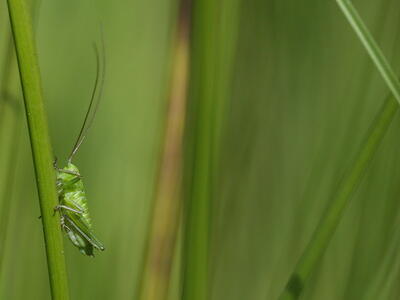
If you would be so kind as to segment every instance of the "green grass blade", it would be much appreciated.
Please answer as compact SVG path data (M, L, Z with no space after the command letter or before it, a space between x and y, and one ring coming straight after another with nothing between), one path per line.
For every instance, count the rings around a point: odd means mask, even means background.
M7 47L5 56L4 65L1 73L3 77L0 83L0 135L4 127L4 119L5 109L6 105L9 105L9 98L8 100L9 93L8 88L13 77L13 73L14 53L14 48L12 38L10 35L7 42Z
M316 266L319 260L323 254L337 227L341 218L343 212L353 193L361 181L365 172L377 150L379 145L387 130L398 108L398 104L394 98L390 95L384 103L366 135L358 153L350 167L344 176L336 192L326 213L321 220L308 245L303 253L282 294L279 300L299 299L306 281Z
M183 262L184 271L183 278L183 294L182 299L193 300L204 300L208 299L209 245L209 227L211 214L210 210L211 202L211 182L210 177L211 172L213 130L212 121L215 111L213 83L214 78L215 30L212 26L215 22L215 5L213 1L207 0L205 1L195 1L193 8L193 28L191 34L190 83L186 134L187 152L188 156L185 166L186 193L185 202L185 224Z
M6 237L9 219L12 194L14 184L17 156L19 148L19 137L21 121L19 117L20 115L16 106L13 115L12 137L13 137L10 147L10 152L8 154L7 166L5 170L6 177L3 189L0 189L0 275L2 270L4 255L4 251L6 243ZM10 33L5 57L5 61L2 74L3 78L0 83L0 137L3 133L2 129L4 128L5 112L6 105L13 105L16 99L10 99L8 89L13 76L13 71L15 66L13 62L15 62L13 41Z
M40 76L33 35L31 19L29 14L27 5L24 0L8 0L8 5L11 23L16 50L21 82L22 86L29 131L37 184L43 226L51 291L53 299L69 299L67 279L62 236L59 223L59 218L53 214L53 210L57 203L57 196L55 186L55 174L52 164L53 159L46 116L44 108Z
M341 184L328 209L326 214L322 219L290 278L288 283L280 299L297 299L300 295L303 289L305 282L316 266L318 261L324 252L339 223L343 211L361 180L364 173L369 164L397 109L398 104L395 100L400 103L400 84L394 72L385 57L356 10L350 1L344 0L336 0L350 24L373 61L387 84L393 95L387 99L372 125L366 138L360 148L359 152L349 170L343 178Z
M352 27L371 58L397 101L400 103L400 83L395 73L389 64L387 60L366 26L355 8L350 1L346 0L336 0L343 13Z
M7 232L10 214L11 203L13 199L13 194L15 186L17 165L21 141L22 124L21 112L16 102L12 104L17 106L14 111L11 129L11 133L12 139L9 148L10 150L8 154L7 164L5 168L6 172L6 177L4 187L4 189L0 190L0 274L2 273L3 269L4 252L7 239ZM10 99L6 100L15 102L20 99Z
M193 17L190 73L190 92L188 106L188 112L187 141L189 157L186 164L187 197L184 250L183 257L184 272L183 289L183 299L196 300L204 300L209 299L209 266L210 262L209 251L211 226L214 207L213 197L217 179L220 159L221 137L225 122L226 108L230 99L230 86L236 46L237 31L239 27L239 13L240 1L218 1L206 0L204 1L195 1L193 7Z

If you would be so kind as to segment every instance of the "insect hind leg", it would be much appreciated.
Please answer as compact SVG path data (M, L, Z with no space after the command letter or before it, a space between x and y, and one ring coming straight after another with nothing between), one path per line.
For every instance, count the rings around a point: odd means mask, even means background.
M57 210L60 211L58 210L64 209L74 212L78 214L83 214L83 211L81 210L75 209L68 206L59 204L60 205L58 205L54 208L54 212L53 216Z
M80 178L84 177L80 174L76 172L63 169L57 167L56 170L60 172L76 176L76 178L82 179Z
M63 229L66 233L68 237L71 241L76 247L80 247L80 244L75 234L65 223L65 221L63 217L62 216L61 225Z

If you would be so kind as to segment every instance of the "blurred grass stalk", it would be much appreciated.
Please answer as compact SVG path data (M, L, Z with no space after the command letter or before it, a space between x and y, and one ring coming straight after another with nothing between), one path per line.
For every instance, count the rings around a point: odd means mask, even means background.
M14 192L16 177L16 173L18 162L18 157L20 152L23 122L21 107L21 92L17 80L17 68L14 43L11 32L11 28L8 28L7 44L6 49L1 76L2 80L0 83L0 136L5 135L4 129L8 124L4 124L6 118L6 108L10 108L11 112L11 124L9 124L11 141L8 143L8 147L1 148L0 153L8 151L4 170L5 176L4 185L2 190L0 190L0 275L1 275L7 236L7 232ZM37 20L38 12L40 5L40 0L33 1L28 1L29 8L32 13L34 19Z
M236 44L237 34L239 26L239 14L240 0L224 1L202 0L204 1L194 1L192 10L193 20L191 39L191 54L188 111L185 141L186 153L184 173L185 203L183 257L183 281L182 300L207 300L210 296L209 280L210 246L210 228L212 224L212 210L215 184L217 184L221 149L223 132L226 114L226 108L228 104Z
M1 95L0 104L0 135L5 127L3 123L5 119L4 113L5 115L6 106L10 104L10 93L8 89L11 85L11 82L13 78L14 61L15 61L14 55L14 51L13 42L11 35L7 38L7 47L3 66L1 75L3 80L0 83L0 97Z
M283 292L280 297L280 300L298 299L303 291L305 283L317 266L317 264L325 251L340 221L344 211L351 197L361 181L368 167L397 110L400 102L400 84L393 70L390 66L386 58L359 15L357 11L350 1L344 0L337 0L337 2L355 32L382 76L391 91L393 95L388 97L379 111L369 129L352 164L344 176L337 190L327 211L320 221L309 243L290 277L288 282Z
M8 38L8 44L5 57L4 66L2 73L2 80L0 84L0 128L4 129L5 111L7 105L12 111L12 122L10 126L11 130L11 142L8 148L5 171L5 183L0 193L0 273L1 275L4 256L4 252L6 243L6 236L10 214L10 210L15 181L15 177L17 166L17 161L20 145L20 135L22 128L22 122L20 108L17 102L19 100L11 94L11 89L12 83L15 79L16 59L14 55L14 47L11 35ZM7 148L5 147L1 149L3 151ZM0 135L4 132L0 131Z
M44 233L47 261L52 299L60 300L69 298L67 279L62 236L60 228L58 216L53 214L54 208L57 204L57 195L55 185L55 173L52 165L53 159L46 116L44 108L40 75L32 27L32 23L27 4L24 0L7 0L18 63L19 70L25 105L25 109L27 117L34 164Z
M350 24L372 60L394 96L396 100L400 103L400 83L394 71L391 67L383 53L366 26L356 9L352 4L351 1L345 0L336 0L336 1Z
M316 267L319 261L327 247L341 219L343 212L347 205L351 197L361 181L365 172L377 150L379 145L396 113L398 109L398 104L393 96L389 96L384 103L366 135L358 153L353 163L344 176L334 196L330 206L317 227L307 247L303 253L282 294L279 299L281 300L298 299L302 292L307 280Z
M186 102L189 49L188 44L188 21L187 1L182 1L176 31L174 35L172 61L172 75L167 115L165 128L164 143L158 178L157 189L154 204L146 255L143 277L141 278L142 284L140 288L140 300L163 300L168 298L168 290L170 282L172 264L181 216L182 160L182 147Z

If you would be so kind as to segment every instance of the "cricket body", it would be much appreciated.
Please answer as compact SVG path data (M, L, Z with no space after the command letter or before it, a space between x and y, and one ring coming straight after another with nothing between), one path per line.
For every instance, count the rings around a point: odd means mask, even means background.
M96 55L97 69L95 83L90 103L83 124L76 142L68 159L67 165L63 168L58 168L55 160L54 165L56 172L56 185L59 203L54 209L60 213L60 221L62 229L73 245L77 247L82 254L89 256L94 256L94 249L103 251L105 249L101 242L94 235L92 229L92 224L88 208L88 203L81 175L78 168L72 162L73 157L77 152L85 137L87 132L93 121L101 96L104 77L104 43L102 39L103 53L103 65L102 76L100 76L100 66L99 52L96 46L94 47ZM100 83L100 91L98 88Z
M57 169L57 182L56 180L59 204L56 208L60 213L61 226L67 236L75 246L79 249L81 253L90 256L94 256L94 248L100 250L104 250L104 247L100 241L96 238L92 232L92 225L89 213L87 201L81 175L80 175L77 167L72 162L68 162L67 166L62 169Z

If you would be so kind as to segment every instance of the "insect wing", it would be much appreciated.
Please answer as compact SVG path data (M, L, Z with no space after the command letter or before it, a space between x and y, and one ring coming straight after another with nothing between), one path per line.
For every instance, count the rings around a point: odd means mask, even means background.
M103 251L105 248L101 242L96 238L92 232L88 227L81 217L75 214L68 214L67 218L68 218L73 228L73 230L75 230L91 244L96 248L99 250Z

